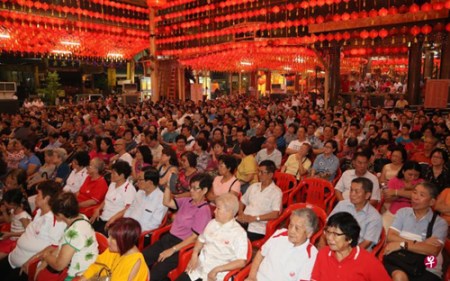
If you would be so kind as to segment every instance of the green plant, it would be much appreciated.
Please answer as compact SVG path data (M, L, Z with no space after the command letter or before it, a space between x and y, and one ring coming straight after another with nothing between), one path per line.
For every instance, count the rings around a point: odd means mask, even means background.
M59 76L57 72L53 72L48 72L48 74L46 80L46 86L43 90L45 94L46 99L50 102L48 103L54 106L56 98L60 89L61 85L59 82Z

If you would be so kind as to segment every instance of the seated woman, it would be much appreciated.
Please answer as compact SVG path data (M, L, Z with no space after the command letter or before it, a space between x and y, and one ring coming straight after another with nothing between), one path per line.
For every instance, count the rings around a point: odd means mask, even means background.
M38 171L28 178L27 183L27 192L30 196L35 191L30 188L40 182L47 180L52 175L56 168L55 164L53 163L53 159L54 151L50 149L44 151L44 163L43 165L39 167Z
M407 158L407 153L405 149L400 146L398 146L391 150L391 163L384 165L382 169L381 174L379 178L380 185L386 186L391 179L397 176Z
M239 180L234 176L235 170L236 172L237 163L236 159L232 156L227 155L223 155L219 157L219 162L218 169L219 175L215 177L213 183L211 192L208 193L208 200L212 202L214 201L216 197L221 195L227 193L231 192L237 196L240 194L240 189L241 185Z
M258 164L255 158L255 150L251 142L245 140L240 144L242 160L237 168L236 177L241 183L241 190L243 194L244 194L249 186L254 183L258 181L258 175L257 177L258 169Z
M180 160L181 164L181 168L178 175L178 181L176 185L176 196L181 196L186 197L190 196L189 192L190 186L189 187L190 179L198 173L198 169L196 168L197 164L197 155L192 152L188 151L181 154Z
M211 156L208 152L209 145L207 140L206 138L198 137L194 145L193 151L198 155L197 164L197 168L200 172L204 172L206 169L211 158Z
M224 155L226 146L224 142L222 141L216 141L212 143L211 158L206 169L207 172L211 174L217 173L217 171L219 164L219 157L223 155Z
M153 165L153 158L149 147L147 146L138 146L136 152L135 157L132 162L132 179L136 179L140 171L144 168Z
M336 156L337 151L338 147L337 142L333 140L329 140L324 143L323 149L324 147L324 152L316 157L311 170L311 175L312 177L316 176L327 180L331 182L334 180L337 171L339 167L339 160Z
M81 278L75 278L74 281L84 281L96 276L106 276L106 271L102 270L105 267L111 270L111 281L120 281L124 280L133 281L144 281L149 279L149 271L142 254L136 246L141 230L139 223L135 220L131 218L120 218L111 225L109 231L109 239L108 241L109 247L106 251L99 255L95 263L93 264L86 270Z
M397 176L391 179L388 183L388 189L383 190L383 194L385 202L388 207L388 211L384 212L382 217L385 230L387 232L393 221L394 217L398 210L402 208L411 206L411 195L414 189L415 185L424 181L418 177L420 177L421 167L417 162L411 161L407 161L399 172Z
M158 281L166 280L168 273L178 265L178 251L182 248L193 243L197 240L198 235L202 234L205 227L211 219L211 209L205 197L212 185L212 180L210 176L206 174L198 174L191 179L190 186L190 190L191 198L176 198L172 199L170 190L168 186L165 187L164 194L163 204L168 207L178 211L176 215L169 233L165 235L158 241L148 248L144 249L143 253L147 264L151 270L151 274L150 281Z
M78 203L73 193L61 193L52 199L50 203L51 209L57 220L66 223L67 227L65 231L58 247L50 246L46 248L37 255L41 260L38 270L36 281L61 280L60 278L67 276L65 280L72 280L78 273L83 272L95 261L98 255L98 245L94 230L85 216L79 213Z
M324 232L328 246L324 247L319 251L312 271L311 280L320 281L327 281L331 280L340 281L358 281L362 280L371 281L386 281L391 280L389 276L381 263L375 256L358 246L360 227L357 221L350 213L344 212L340 212L329 217Z
M68 178L67 179L66 184L63 189L64 191L68 192L77 193L88 175L87 172L87 166L89 165L90 159L88 153L85 151L79 151L81 152L76 152L73 156L71 164L72 170Z
M202 234L198 238L193 250L191 259L185 272L177 279L178 281L205 280L223 280L230 270L238 269L244 267L246 263L248 247L247 236L246 232L238 222L234 218L239 210L239 203L236 195L229 193L218 196L216 200L215 219L210 221Z
M168 147L167 147L162 150L161 159L159 160L159 164L157 168L160 176L159 184L159 188L163 191L165 187L169 187L172 193L176 193L176 185L178 177L178 169L179 163L176 154L174 150Z
M311 166L311 162L309 158L310 158L312 151L312 146L308 143L303 143L300 148L298 152L290 155L285 163L281 168L282 172L290 174L296 177L297 180L299 180L304 176L308 174L308 171Z

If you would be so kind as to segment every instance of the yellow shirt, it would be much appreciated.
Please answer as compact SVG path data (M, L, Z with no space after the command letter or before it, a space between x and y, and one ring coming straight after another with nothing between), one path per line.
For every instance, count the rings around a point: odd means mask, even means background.
M122 256L118 253L113 253L108 249L100 255L99 255L96 261L97 263L101 263L107 266L112 272L111 281L127 281L130 274L136 262L140 260L141 264L139 269L136 275L131 281L145 281L149 280L149 272L143 256L141 252L134 253ZM90 278L96 275L103 267L94 263L88 268L84 274L84 278ZM102 276L107 275L103 271Z
M258 181L257 172L258 174L258 165L254 156L252 154L243 158L241 162L237 168L236 178L239 180L245 181L244 178L245 176L250 174L254 174L253 179L249 182L250 184L254 183Z

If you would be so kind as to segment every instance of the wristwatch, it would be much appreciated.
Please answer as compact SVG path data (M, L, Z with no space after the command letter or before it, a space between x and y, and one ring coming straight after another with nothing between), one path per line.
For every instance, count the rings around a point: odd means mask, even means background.
M260 221L260 216L257 216L256 219L256 221Z
M400 242L400 248L402 249L406 249L406 244L403 240L403 242Z

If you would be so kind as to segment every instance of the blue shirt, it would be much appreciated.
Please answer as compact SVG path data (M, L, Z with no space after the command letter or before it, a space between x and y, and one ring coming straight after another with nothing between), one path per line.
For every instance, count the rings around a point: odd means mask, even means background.
M29 157L25 156L19 163L19 168L20 168L26 171L28 167L28 165L33 164L37 166L37 167L36 171L42 165L38 157L34 154L33 154Z
M358 243L360 243L366 240L371 241L373 245L377 244L379 240L381 232L383 230L382 221L381 217L378 211L368 202L366 204L360 211L357 211L353 203L349 200L344 200L339 202L329 215L329 217L336 213L341 212L348 212L356 219L358 223L361 228Z
M326 173L330 174L329 178L327 179L331 182L334 179L337 171L339 167L339 159L333 154L328 157L327 157L322 153L317 156L314 162L312 167L316 172L317 173Z

